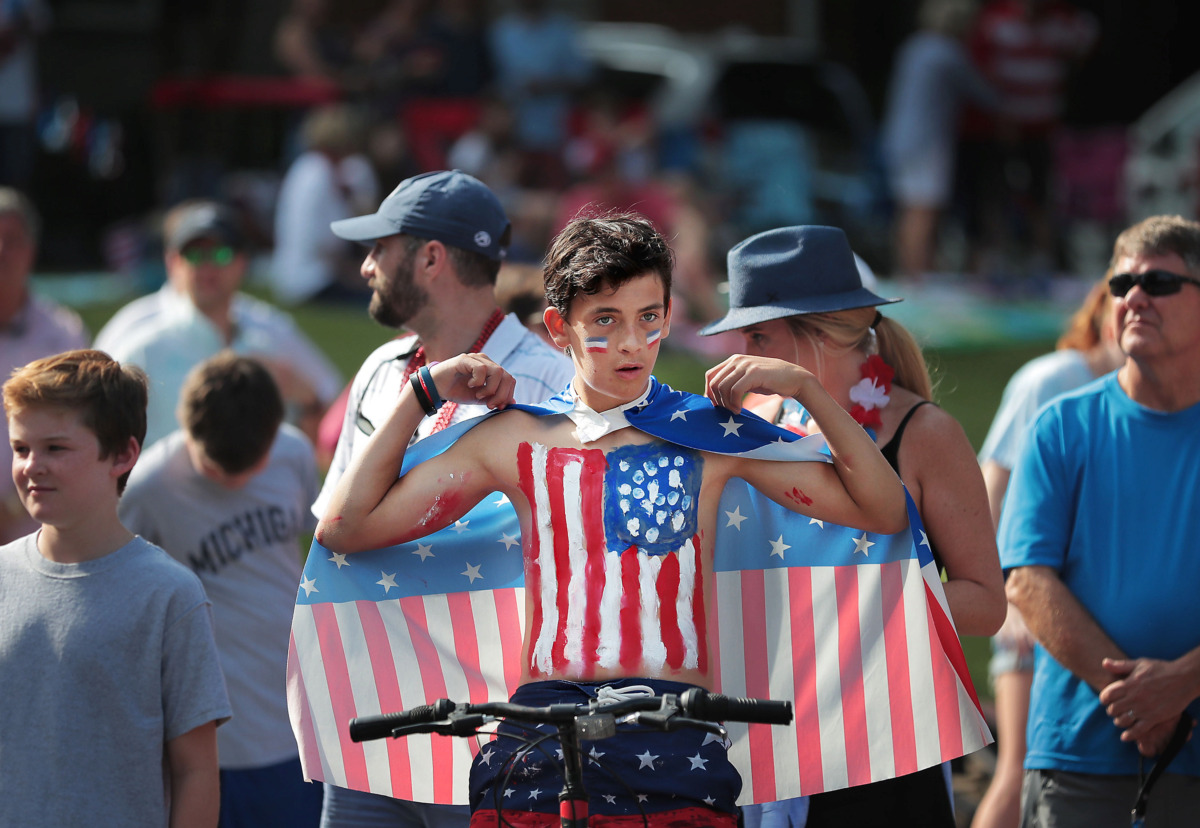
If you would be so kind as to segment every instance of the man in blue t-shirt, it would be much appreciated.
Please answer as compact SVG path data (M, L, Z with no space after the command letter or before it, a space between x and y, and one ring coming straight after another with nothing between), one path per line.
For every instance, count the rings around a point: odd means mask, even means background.
M1200 714L1200 556L1195 553L1200 530L1200 282L1200 224L1177 217L1152 217L1124 231L1115 243L1110 272L1115 329L1125 360L1120 370L1051 402L1038 416L1014 471L998 532L1009 600L1020 609L1037 639L1022 800L1022 826L1127 826L1142 774L1163 751L1183 714L1189 727ZM1148 824L1188 824L1200 810L1200 741L1190 740L1170 763L1150 799Z

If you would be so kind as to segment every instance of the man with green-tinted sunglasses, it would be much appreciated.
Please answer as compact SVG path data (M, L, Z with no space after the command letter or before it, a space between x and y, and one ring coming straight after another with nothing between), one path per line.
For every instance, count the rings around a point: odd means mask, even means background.
M131 362L145 369L151 381L146 446L178 427L175 411L183 379L194 365L226 348L262 361L271 371L288 405L288 419L312 435L326 406L341 392L341 378L327 359L283 311L238 292L248 270L250 249L237 214L225 205L207 200L192 200L173 207L164 218L163 239L167 284L157 294L139 299L120 311L96 338L96 346L124 362Z
M218 328L226 342L232 339L234 321L230 313L233 298L245 275L247 268L247 258L244 239L235 215L229 209L220 205L201 203L184 212L172 226L165 229L165 262L173 283L191 299L196 308Z

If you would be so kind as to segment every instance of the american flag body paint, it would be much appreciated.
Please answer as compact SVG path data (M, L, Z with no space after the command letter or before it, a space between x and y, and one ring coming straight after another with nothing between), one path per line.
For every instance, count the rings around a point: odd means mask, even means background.
M649 332L646 337L646 342L647 346L652 346L660 340L662 335L662 329L656 329L656 330Z
M606 337L588 337L584 339L584 347L586 352L595 353L607 352L608 348L608 341Z
M667 671L707 669L708 657L705 639L704 578L696 508L702 465L699 453L670 444L655 443L620 447L606 454L598 449L550 448L537 444L521 446L518 464L520 485L532 508L532 537L527 540L527 588L531 593L530 675L563 674L587 679L598 668L662 674Z

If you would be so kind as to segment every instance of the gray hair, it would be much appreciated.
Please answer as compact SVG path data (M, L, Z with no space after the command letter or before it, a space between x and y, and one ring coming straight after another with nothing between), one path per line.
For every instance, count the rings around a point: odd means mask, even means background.
M973 0L924 0L918 10L918 21L921 27L929 30L956 37L965 34L969 28L977 11L977 3Z
M1200 274L1200 223L1178 216L1159 215L1150 217L1124 230L1115 240L1110 268L1114 268L1121 257L1177 255L1184 263L1190 274Z
M41 230L41 219L31 200L21 192L12 187L0 187L0 215L14 214L20 217L25 227L27 233L36 247L40 238Z

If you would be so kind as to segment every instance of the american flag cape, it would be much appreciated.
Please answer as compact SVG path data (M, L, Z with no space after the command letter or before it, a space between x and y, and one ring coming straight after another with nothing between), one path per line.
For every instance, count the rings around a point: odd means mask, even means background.
M910 529L896 535L876 535L807 518L777 505L739 479L731 481L722 495L715 542L715 606L708 625L718 691L730 695L794 700L796 718L793 727L731 724L731 757L745 780L740 804L761 803L863 784L912 772L975 751L991 742L919 517L909 498ZM305 566L292 627L287 682L290 713L306 778L408 800L465 805L469 767L478 746L474 740L419 736L357 744L350 741L346 724L357 716L397 711L444 697L459 701L506 700L519 682L525 608L521 539L514 510L504 495L494 492L453 525L412 543L340 556L314 542ZM828 460L821 437L798 438L749 413L735 414L655 381L643 407L625 412L630 424L660 439L700 450L782 459ZM458 425L409 448L404 469L438 453L482 418ZM560 397L526 411L550 415L571 408L572 400Z

